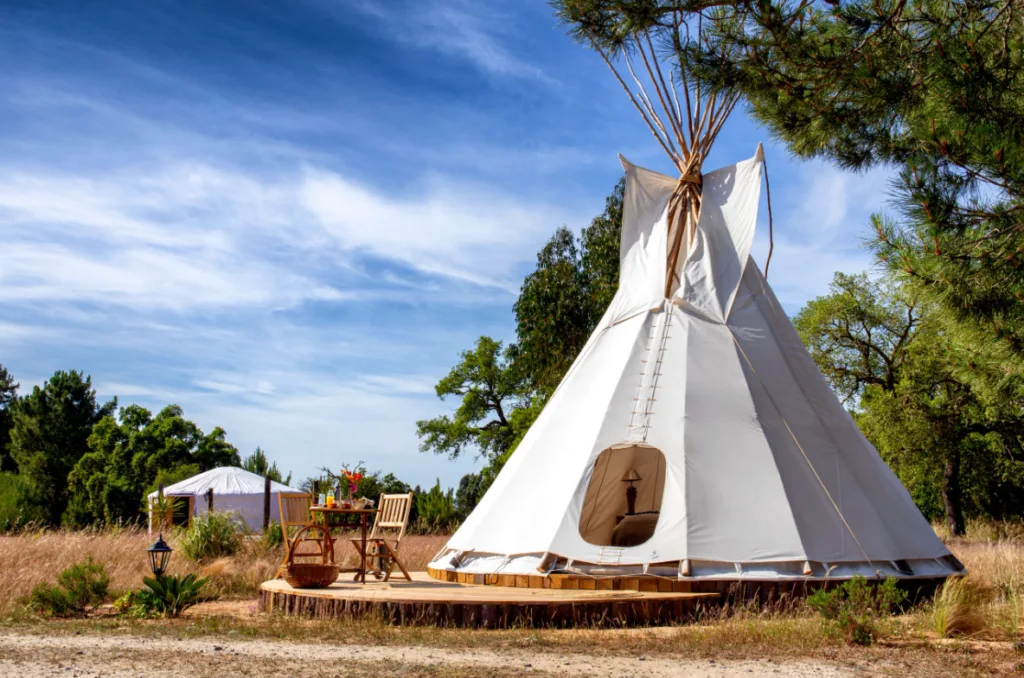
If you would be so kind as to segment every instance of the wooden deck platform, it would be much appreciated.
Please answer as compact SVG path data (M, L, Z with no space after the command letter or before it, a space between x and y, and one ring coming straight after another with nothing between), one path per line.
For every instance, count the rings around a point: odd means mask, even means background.
M378 615L394 623L497 628L512 626L560 626L599 625L620 626L662 624L690 620L699 606L715 605L720 596L712 593L647 592L632 590L572 590L481 586L434 580L423 572L414 572L412 583L400 578L387 583L371 580L361 585L343 578L326 589L295 589L283 580L272 580L261 584L259 603L261 610L325 618L352 617Z

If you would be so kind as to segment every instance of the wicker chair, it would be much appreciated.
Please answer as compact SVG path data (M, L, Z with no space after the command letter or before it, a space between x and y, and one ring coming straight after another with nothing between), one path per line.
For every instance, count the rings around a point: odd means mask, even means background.
M367 539L368 557L377 561L378 565L373 574L378 578L383 577L384 581L388 581L395 565L409 582L413 580L397 555L400 544L408 525L413 496L411 492L406 494L380 495L375 521L371 532ZM361 539L355 538L350 540L358 551L361 546Z

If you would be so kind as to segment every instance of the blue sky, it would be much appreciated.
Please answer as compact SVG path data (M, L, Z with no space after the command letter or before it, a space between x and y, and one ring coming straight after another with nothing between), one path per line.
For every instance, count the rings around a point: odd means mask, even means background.
M544 1L374 0L0 2L0 359L27 389L61 368L90 372L100 393L157 410L173 401L205 429L220 425L244 454L259 445L300 479L321 466L362 461L414 483L451 485L479 464L472 457L456 462L418 452L414 421L450 410L433 394L433 385L481 333L508 340L515 335L511 306L537 251L559 224L578 230L598 213L621 171L615 154L667 173L669 164L599 58L568 39ZM776 238L769 281L790 313L825 290L834 270L865 271L871 259L861 246L869 214L884 207L886 174L853 175L821 163L796 162L738 109L717 142L705 170L747 158L764 140L770 169ZM754 256L762 263L767 247L764 198Z

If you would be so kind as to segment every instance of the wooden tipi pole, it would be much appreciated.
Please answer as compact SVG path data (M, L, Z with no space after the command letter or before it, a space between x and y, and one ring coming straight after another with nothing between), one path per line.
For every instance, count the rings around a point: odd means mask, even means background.
M596 42L590 41L610 69L649 129L680 173L680 178L669 200L666 212L667 230L665 297L672 298L680 282L680 271L695 237L700 211L702 191L702 164L722 127L738 101L738 95L729 91L702 91L700 80L690 82L685 68L681 67L676 75L683 89L685 109L681 106L673 73L666 79L658 60L653 41L648 30L640 30L631 35L631 49L621 51L620 56L637 88L631 88L618 70L611 55ZM681 14L675 12L673 21L676 32L686 30ZM643 65L643 71L634 68L629 54L638 54ZM647 83L637 75L646 71ZM677 52L681 49L676 38Z

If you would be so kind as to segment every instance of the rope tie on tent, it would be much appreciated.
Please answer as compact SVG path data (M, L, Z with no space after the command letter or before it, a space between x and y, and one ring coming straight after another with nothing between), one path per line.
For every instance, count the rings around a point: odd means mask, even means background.
M779 416L805 461L849 533L871 568L876 570L876 575L880 578L881 574L877 569L861 543L854 530L845 517L842 511L813 465L772 395L757 372L742 346L733 333L732 337L735 344L752 372L757 379Z
M692 72L682 63L678 63L679 69L672 73L663 72L655 46L655 40L647 29L634 30L623 36L629 45L628 49L609 48L591 38L590 43L608 67L649 130L680 173L680 178L668 202L667 225L669 240L667 251L664 296L670 299L680 278L677 272L680 255L693 242L701 200L701 166L726 121L739 101L739 93L733 90L707 87L698 74ZM674 11L666 18L676 33L676 49L681 49L680 36L691 31L682 11ZM638 57L643 66L635 68L633 60ZM702 32L702 24L698 23L698 33ZM698 13L698 22L702 21L702 13Z

